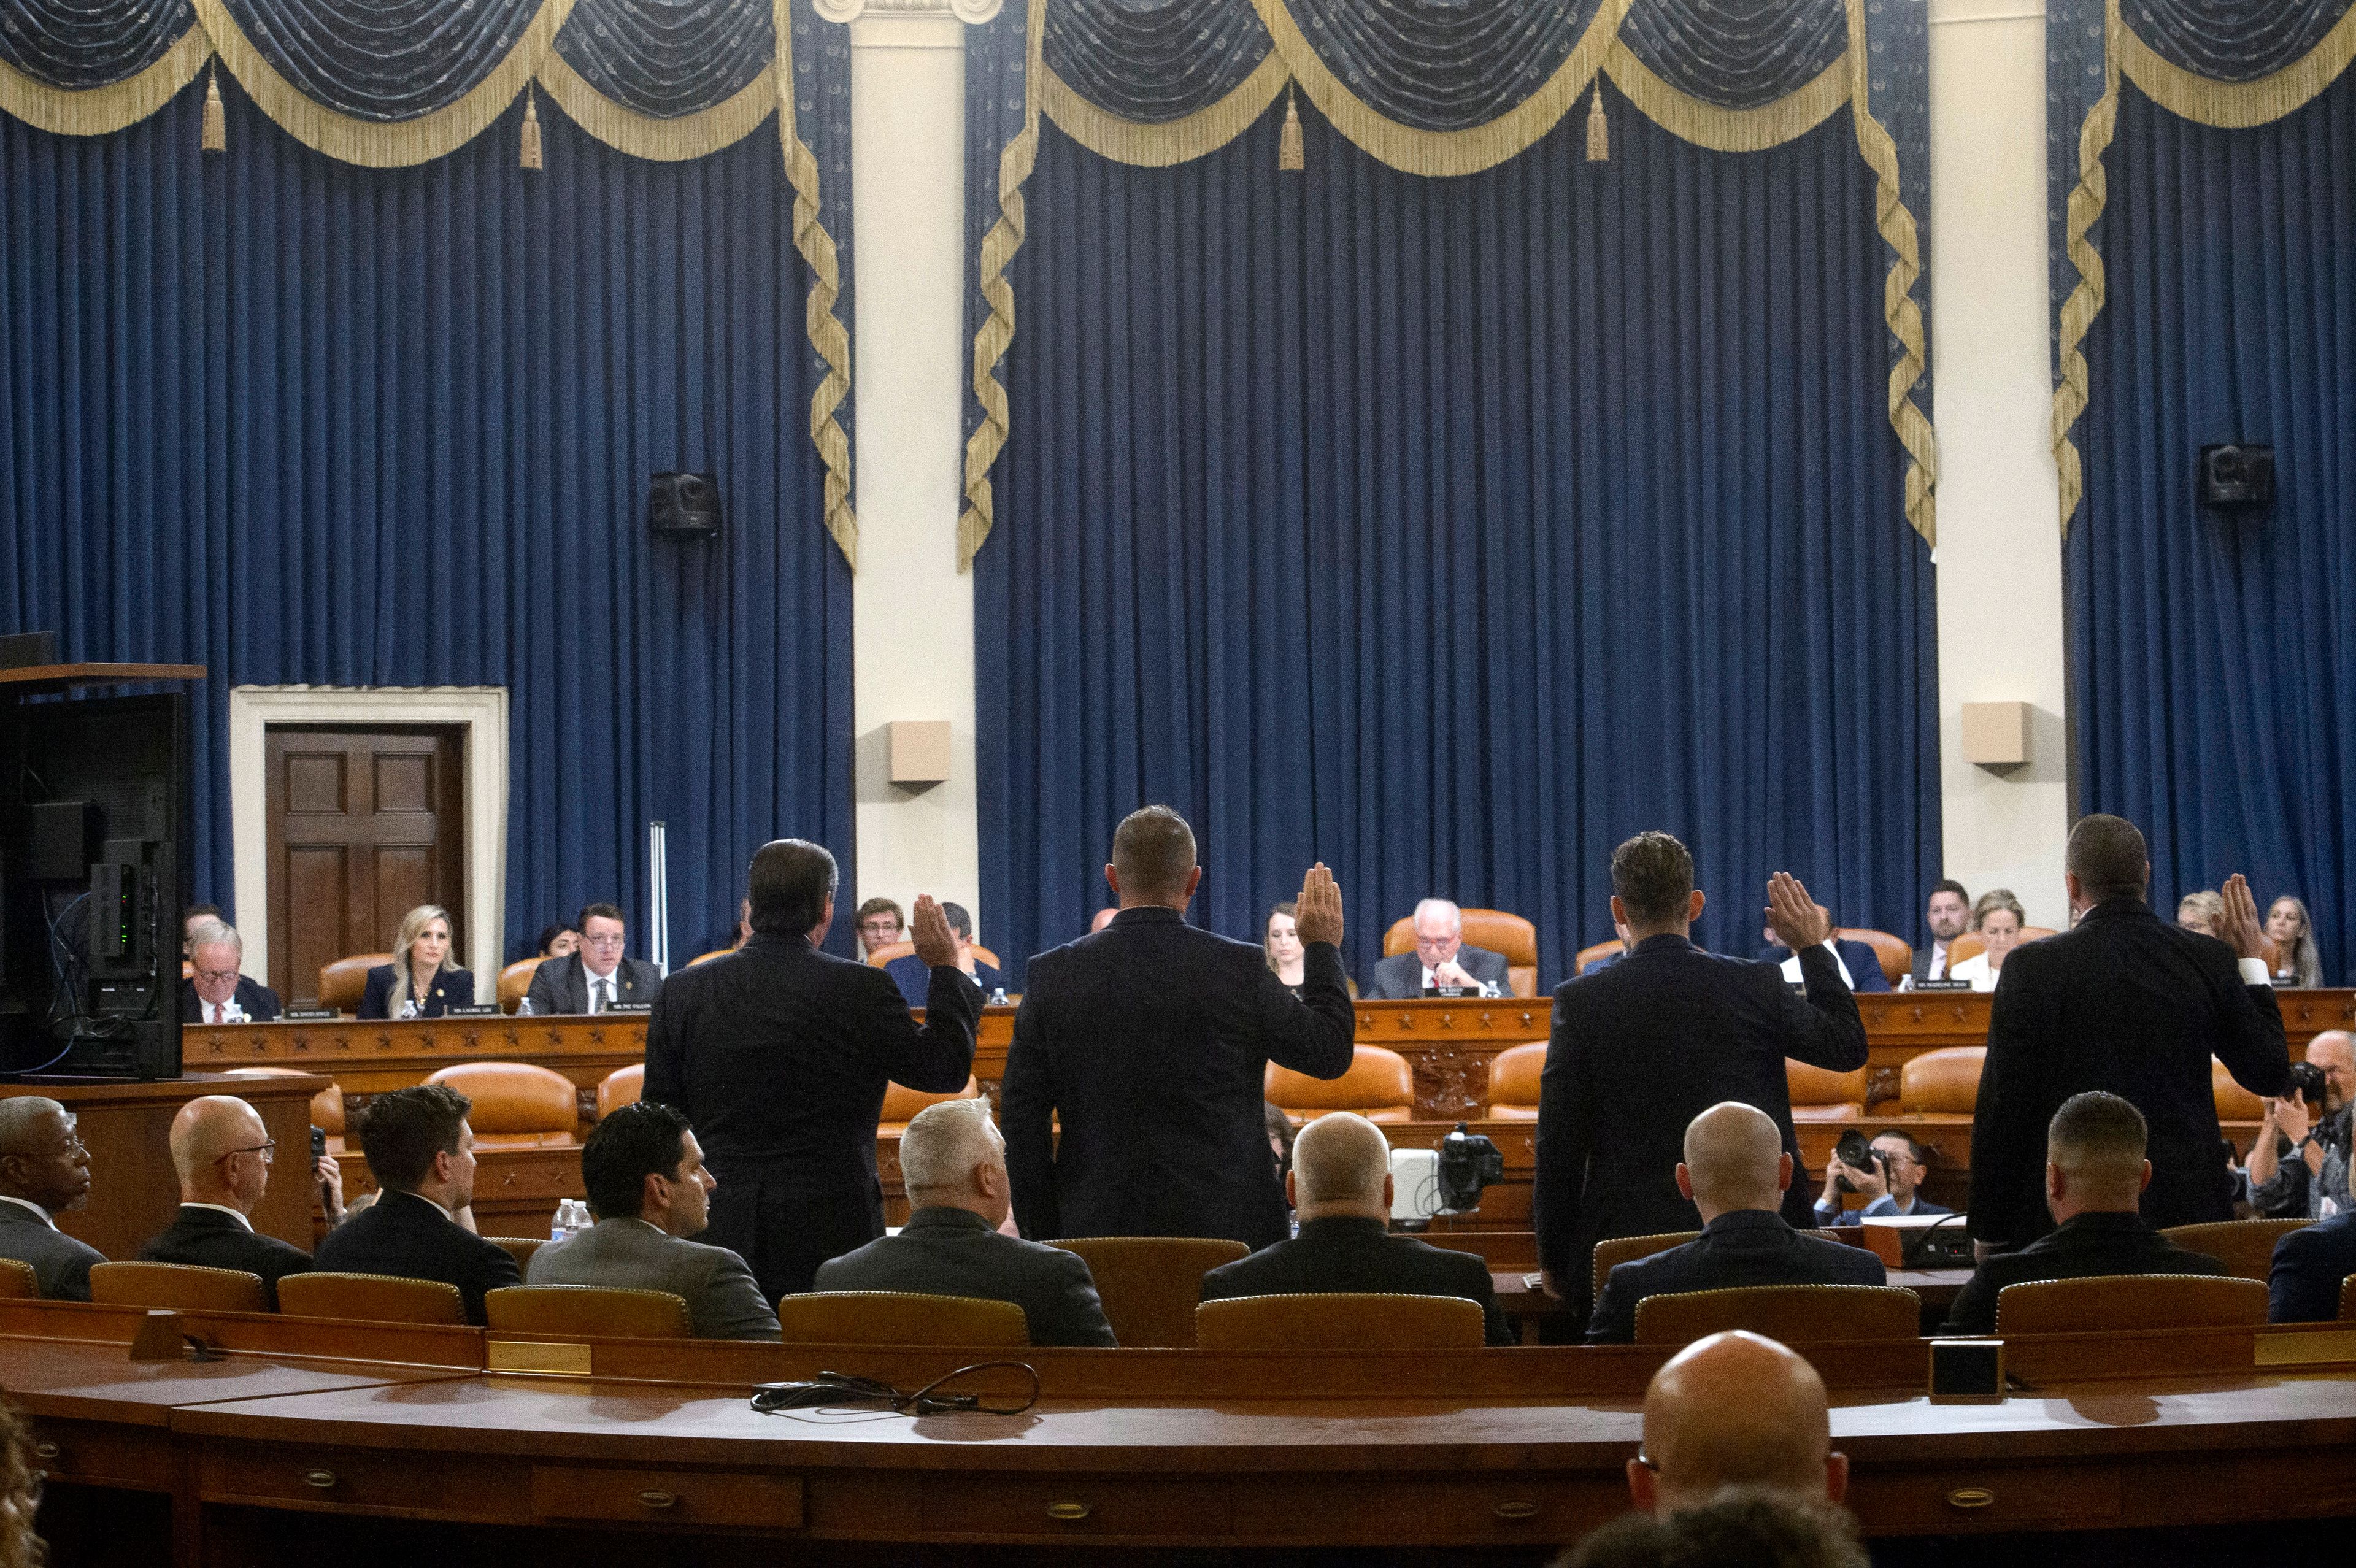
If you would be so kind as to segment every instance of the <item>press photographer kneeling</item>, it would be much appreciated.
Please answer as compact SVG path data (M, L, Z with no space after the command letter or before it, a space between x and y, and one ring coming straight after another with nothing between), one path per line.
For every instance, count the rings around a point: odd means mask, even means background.
M1889 1131L1875 1136L1869 1146L1859 1130L1846 1132L1828 1158L1825 1185L1814 1208L1819 1228L1869 1218L1946 1215L1954 1211L1919 1196L1919 1188L1927 1173L1927 1151L1905 1132ZM1844 1217L1840 1193L1855 1192L1865 1196L1865 1205Z

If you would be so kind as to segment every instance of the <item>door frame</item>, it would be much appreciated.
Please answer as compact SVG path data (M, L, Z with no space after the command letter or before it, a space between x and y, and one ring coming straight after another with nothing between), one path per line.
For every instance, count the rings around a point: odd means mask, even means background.
M487 979L494 986L502 965L509 782L509 696L504 687L355 688L241 686L230 692L228 741L235 905L249 975L269 972L266 731L271 725L436 725L463 727L465 734L465 866L470 931L466 957L480 987Z

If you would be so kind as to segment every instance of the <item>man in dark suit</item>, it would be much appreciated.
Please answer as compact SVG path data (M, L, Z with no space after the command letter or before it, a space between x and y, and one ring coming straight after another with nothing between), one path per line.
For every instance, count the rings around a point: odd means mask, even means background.
M675 1106L688 1116L717 1182L706 1241L735 1252L751 1267L766 1301L809 1289L818 1264L883 1235L884 1209L875 1162L876 1130L887 1082L930 1093L963 1090L971 1071L980 993L955 965L955 943L938 904L926 895L916 900L912 940L931 970L925 1024L917 1026L894 982L883 971L819 950L833 915L838 873L832 855L817 844L787 838L766 844L755 855L748 876L754 934L732 958L685 969L664 984L648 1026L644 1098Z
M1823 943L1829 931L1825 915L1796 879L1778 872L1767 888L1773 929L1799 954L1806 997L1795 997L1773 967L1705 953L1690 942L1689 928L1705 905L1686 847L1665 833L1644 833L1621 845L1612 857L1612 918L1634 941L1621 962L1558 987L1542 1089L1532 1197L1541 1264L1552 1290L1582 1307L1589 1302L1593 1245L1601 1239L1697 1229L1699 1214L1673 1179L1687 1125L1705 1109L1730 1099L1756 1106L1772 1118L1797 1170L1800 1152L1791 1118L1784 1058L1843 1072L1865 1065L1869 1047L1856 1004ZM1794 1226L1810 1222L1808 1194L1795 1181L1782 1211Z
M179 1003L182 1023L264 1022L276 1019L282 1012L281 1001L274 990L241 975L242 941L233 928L215 919L197 925L188 940L192 975L180 982Z
M2244 1087L2261 1095L2280 1094L2289 1077L2284 1028L2262 952L2258 917L2245 881L2238 873L2224 884L2223 939L2174 928L2156 916L2145 900L2149 870L2143 836L2116 816L2082 817L2068 841L2064 877L2076 929L2011 951L1995 997L1973 1127L1969 1228L1981 1255L2025 1247L2050 1229L2043 1186L2046 1127L2064 1102L2083 1091L2104 1090L2133 1103L2148 1125L2152 1180L2142 1195L2141 1212L2157 1228L2232 1218L2232 1190L2216 1114L2210 1058L2213 1054Z
M2269 1321L2279 1322L2333 1320L2337 1316L2344 1280L2356 1272L2356 1207L2345 1207L2337 1216L2286 1233L2276 1243L2271 1262ZM2343 1205L2355 1195L2342 1194Z
M1886 1284L1885 1265L1871 1253L1796 1232L1777 1210L1793 1184L1795 1161L1783 1147L1784 1132L1769 1115L1748 1104L1727 1102L1706 1110L1687 1127L1675 1177L1677 1189L1693 1202L1704 1224L1697 1241L1613 1267L1595 1305L1586 1337L1590 1343L1627 1343L1635 1338L1637 1304L1649 1296L1769 1285Z
M1910 975L1914 983L1952 979L1952 946L1969 928L1971 896L1960 882L1944 879L1935 885L1927 901L1925 922L1930 939L1915 952Z
M579 1015L604 1012L617 1005L652 1004L664 981L653 964L626 957L623 951L626 929L622 911L611 903L592 903L584 908L575 927L581 933L580 948L568 956L545 960L535 969L527 995L528 1011L535 1015Z
M1023 1308L1033 1345L1113 1346L1116 1342L1087 1263L1075 1253L1001 1233L1011 1211L1011 1189L1001 1137L992 1123L986 1097L940 1102L919 1112L902 1134L898 1154L912 1211L902 1230L820 1266L815 1282L819 1290L911 1292L1008 1301Z
M1892 989L1876 950L1869 944L1846 938L1837 927L1832 927L1826 944L1833 951L1841 976L1853 991L1863 993L1886 993ZM1802 977L1791 949L1782 943L1771 924L1763 932L1767 944L1760 953L1760 961L1779 966L1787 984L1799 983ZM1831 920L1826 911L1827 925Z
M256 1233L249 1217L264 1194L274 1158L274 1146L259 1114L241 1099L210 1094L187 1101L176 1115L168 1133L169 1148L181 1189L181 1205L173 1223L142 1246L140 1261L244 1271L261 1277L267 1307L275 1311L277 1281L287 1275L311 1271L314 1265L310 1253L280 1239ZM308 1149L292 1152L307 1159Z
M1192 829L1173 809L1156 805L1130 815L1117 831L1106 876L1121 906L1110 926L1031 960L1000 1098L1017 1223L1031 1240L1119 1235L1228 1237L1256 1249L1285 1238L1289 1226L1265 1128L1263 1084L1268 1061L1327 1080L1346 1073L1355 1057L1355 1018L1338 951L1343 927L1340 895L1322 864L1311 870L1300 900L1297 930L1305 948L1303 982L1297 998L1268 965L1261 947L1194 929L1183 918L1201 877Z
M521 1284L520 1272L509 1252L475 1233L470 1209L477 1165L467 1097L442 1084L426 1084L377 1094L361 1115L358 1130L363 1153L380 1189L380 1200L330 1232L316 1248L315 1266L323 1271L382 1275L446 1282L459 1288L469 1322L485 1321L483 1296L488 1290Z
M974 981L984 999L1003 988L1003 975L996 967L979 959L974 953L971 915L958 902L944 902L940 908L956 941L958 968ZM890 961L884 967L912 1009L926 1005L931 972L921 955L912 953Z
M58 1230L53 1216L85 1204L92 1183L89 1155L78 1134L76 1117L57 1101L35 1095L0 1097L0 1255L33 1266L38 1289L44 1297L88 1301L90 1266L107 1260L97 1249Z
M1419 902L1412 917L1417 950L1380 960L1364 996L1368 999L1397 999L1417 997L1440 991L1474 991L1503 997L1510 989L1508 959L1501 954L1462 944L1461 908L1448 900L1426 899Z
M1374 1124L1351 1113L1333 1111L1309 1124L1295 1142L1293 1168L1285 1176L1286 1191L1300 1218L1299 1235L1206 1272L1199 1294L1204 1301L1262 1295L1377 1293L1463 1297L1481 1307L1488 1345L1513 1344L1512 1330L1495 1303L1487 1263L1477 1253L1439 1248L1410 1237L1387 1233L1394 1192L1387 1139Z
M2072 1095L2052 1116L2048 1130L2043 1180L2047 1207L2056 1228L2018 1252L1986 1256L1954 1302L1942 1332L1973 1335L1995 1332L2000 1292L2010 1285L2072 1278L2155 1274L2222 1275L2230 1271L2218 1259L2173 1245L2137 1210L2155 1175L2147 1157L2145 1116L2121 1096L2097 1091Z

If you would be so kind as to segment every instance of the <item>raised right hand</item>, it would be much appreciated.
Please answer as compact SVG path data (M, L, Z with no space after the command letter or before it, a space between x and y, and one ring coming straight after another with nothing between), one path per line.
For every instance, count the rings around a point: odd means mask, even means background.
M928 894L921 894L916 898L911 922L911 936L916 954L930 967L955 967L958 964L958 950L956 939L938 903Z
M1312 866L1307 873L1297 901L1296 932L1303 945L1323 943L1339 946L1344 934L1342 897L1328 868L1321 861Z

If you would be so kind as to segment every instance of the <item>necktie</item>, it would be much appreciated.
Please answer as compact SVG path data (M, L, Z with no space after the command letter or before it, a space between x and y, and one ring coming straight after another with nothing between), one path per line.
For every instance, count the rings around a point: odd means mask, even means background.
M610 981L601 977L595 983L592 1011L598 1013L607 1010L611 1004Z

